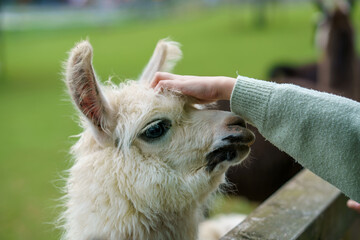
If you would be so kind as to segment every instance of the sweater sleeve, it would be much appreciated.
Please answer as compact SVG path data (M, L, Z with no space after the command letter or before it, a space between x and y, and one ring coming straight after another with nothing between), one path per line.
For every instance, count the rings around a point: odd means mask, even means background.
M243 77L239 76L232 93L231 100L231 110L245 119L251 124L255 126L263 136L281 150L287 153L302 165L338 188L349 197L360 203L360 103L339 96L307 89L289 84L280 84Z

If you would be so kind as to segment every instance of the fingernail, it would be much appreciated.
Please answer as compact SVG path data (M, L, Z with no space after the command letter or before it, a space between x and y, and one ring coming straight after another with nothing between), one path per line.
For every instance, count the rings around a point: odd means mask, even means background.
M161 92L161 88L158 86L157 85L154 89L154 90L156 93L160 93Z

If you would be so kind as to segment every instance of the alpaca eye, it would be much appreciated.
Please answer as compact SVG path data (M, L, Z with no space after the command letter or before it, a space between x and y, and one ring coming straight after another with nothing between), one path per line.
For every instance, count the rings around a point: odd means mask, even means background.
M148 125L146 129L144 130L140 136L143 140L148 141L150 141L158 139L167 133L171 126L171 122L168 120L156 120Z

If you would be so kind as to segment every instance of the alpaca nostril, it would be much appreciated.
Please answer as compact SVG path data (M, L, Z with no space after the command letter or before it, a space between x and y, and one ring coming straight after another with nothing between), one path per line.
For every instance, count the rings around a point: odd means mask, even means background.
M230 128L237 127L241 126L240 127L246 128L246 124L245 120L239 117L235 117L231 119L227 124L227 126Z
M255 140L255 135L250 131L249 131L242 132L244 133L234 135L234 134L228 136L222 139L222 141L226 141L232 144L242 144L247 145L249 146L253 144Z

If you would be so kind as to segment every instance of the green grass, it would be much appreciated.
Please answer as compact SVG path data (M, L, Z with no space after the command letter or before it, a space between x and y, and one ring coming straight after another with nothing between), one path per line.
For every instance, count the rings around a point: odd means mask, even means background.
M77 41L88 37L95 48L94 66L101 79L105 80L110 75L115 76L115 82L128 78L134 78L139 74L149 58L157 41L162 38L170 37L183 45L184 58L175 69L175 73L184 74L236 76L236 71L240 74L265 79L268 68L276 62L286 61L299 63L313 61L317 58L315 49L311 46L313 7L305 5L293 7L279 6L270 13L268 26L262 29L254 29L251 9L239 7L212 9L174 17L149 21L136 21L111 27L48 31L8 32L4 34L6 64L6 79L0 79L0 112L1 121L0 130L1 134L0 143L0 239L8 240L15 239L30 239L45 240L58 239L59 233L49 222L53 221L57 214L55 199L62 196L57 188L61 173L70 166L68 150L74 140L68 137L80 132L75 120L74 111L66 96L61 78L61 62L66 59L67 53Z

